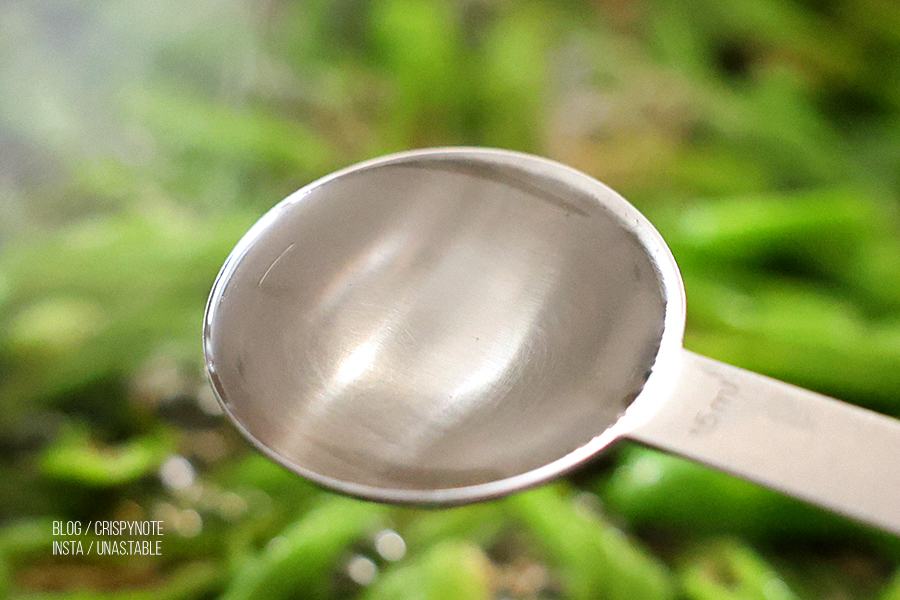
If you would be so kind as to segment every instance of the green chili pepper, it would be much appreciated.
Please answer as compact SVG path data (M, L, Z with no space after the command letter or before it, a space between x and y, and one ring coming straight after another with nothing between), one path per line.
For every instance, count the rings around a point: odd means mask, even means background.
M238 565L255 556L260 540L268 540L275 536L325 497L326 493L305 479L289 471L258 452L246 452L240 459L224 465L211 475L210 479L223 487L236 493L247 503L247 516L238 523L229 524L225 542L230 563Z
M773 249L798 252L827 251L826 246L832 244L847 250L879 233L883 235L887 224L885 209L860 189L838 187L811 190L789 194L757 194L749 196L715 199L672 212L660 211L653 219L677 255L694 255L720 265L724 259L751 259L771 253Z
M878 600L900 600L900 570L899 568L891 579L884 587L878 597Z
M840 262L835 268L842 281L863 293L874 309L894 313L900 310L900 233L893 231L887 235L881 236L870 235L864 244L857 248L855 252ZM885 219L885 223L896 225L895 220Z
M382 524L387 510L384 506L333 496L326 496L323 501L271 541L257 557L249 560L235 574L223 600L247 600L255 598L274 600L299 596L309 598L323 597L327 592L330 572L338 559L354 542L362 538Z
M74 396L83 395L89 384L115 382L135 376L148 357L164 348L167 356L192 367L200 353L197 331L209 285L230 247L253 219L246 214L200 219L147 209L143 214L126 211L111 217L91 219L63 229L50 239L19 241L14 250L0 253L0 278L7 289L0 291L0 360L4 365L4 376L0 382L0 433L12 430L24 415ZM109 431L127 431L134 421L134 406L120 393L101 399L105 409L92 418Z
M720 540L713 543L707 543L693 553L679 571L679 580L686 595L692 600L798 600L796 596L774 568L750 548L734 540Z
M164 430L142 436L134 437L116 446L102 447L93 442L87 428L80 426L72 426L65 429L54 443L42 452L39 462L42 473L49 477L76 482L87 486L108 487L134 481L154 472L166 457L174 450L175 440L171 434Z
M866 319L854 305L834 298L813 286L756 277L755 285L743 287L714 279L709 274L685 277L689 301L689 325L685 341L688 348L724 361L849 400L900 417L900 368L900 321Z
M406 518L407 522L400 527L409 546L427 547L447 538L463 539L485 547L509 524L509 517L502 502L488 502L466 506L439 510L411 510L400 513L397 520Z
M422 137L433 133L459 131L461 109L467 98L468 70L460 68L464 58L459 29L458 14L453 5L433 0L379 0L372 3L368 13L371 17L370 34L380 58L394 80L395 98L386 107L389 112L390 126L384 132L382 143L396 149L404 146L405 140Z
M638 530L659 529L681 536L734 534L755 541L778 541L804 539L815 542L843 540L866 543L887 555L900 557L900 539L856 524L844 518L763 487L682 458L634 445L624 449L619 465L609 479L598 484L601 498L609 511L624 519L629 526Z
M9 600L191 600L196 598L207 597L221 588L223 581L223 575L220 569L211 564L199 562L189 563L180 567L161 584L149 588L107 592L87 591L52 593L25 593L11 596Z
M645 549L586 507L575 502L561 486L546 486L540 489L511 497L506 502L512 514L523 523L546 553L547 559L559 572L564 582L565 592L575 599L631 600L635 598L650 600L673 598L674 586L667 568Z
M536 130L532 124L540 119L543 106L542 90L547 86L547 48L553 20L548 18L545 9L538 10L532 3L509 4L510 11L500 14L489 24L480 54L482 61L480 89L484 101L482 107L487 111L484 138L487 145L529 151L537 145Z
M297 509L305 509L311 500L321 495L321 489L258 452L247 452L240 459L225 465L212 477L216 482L226 488L256 490L275 496L291 497L293 507Z
M36 549L50 546L53 538L52 519L37 519L35 520L23 520L4 524L0 532L0 553L6 554L11 552L20 553L29 552Z
M740 279L741 268L749 275L769 270L786 259L801 276L837 282L856 302L870 310L889 311L900 309L900 240L893 216L886 202L879 196L859 188L838 187L783 194L758 194L699 203L684 208L657 211L651 215L688 276L696 269L712 271L708 274L720 278L729 266L727 276Z
M52 521L48 519L24 520L5 524L0 531L0 597L5 597L9 591L12 583L12 559L17 556L43 550L45 552L51 547L53 538L52 533Z
M660 527L695 533L734 533L758 538L764 528L789 528L794 531L828 526L819 519L826 514L776 492L676 456L632 445L624 451L620 462L614 473L601 487L601 498L610 511L624 518L633 528Z
M491 570L490 562L478 546L467 542L450 539L439 543L409 562L400 563L377 578L372 586L360 597L364 600L455 600L460 599L487 600L493 597Z
M226 161L254 165L266 164L286 166L297 172L318 176L327 172L334 162L334 152L329 140L314 134L303 122L268 112L262 112L250 107L234 110L207 103L200 97L189 94L174 94L170 92L135 95L129 98L130 108L141 113L146 123L161 142L183 147L189 146L199 153Z

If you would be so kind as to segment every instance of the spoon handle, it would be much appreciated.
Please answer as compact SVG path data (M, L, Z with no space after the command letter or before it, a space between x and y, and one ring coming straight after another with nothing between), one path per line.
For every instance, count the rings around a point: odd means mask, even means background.
M896 534L900 535L900 421L801 388L685 351L681 355L679 374L671 396L652 417L632 428L627 437L693 459Z

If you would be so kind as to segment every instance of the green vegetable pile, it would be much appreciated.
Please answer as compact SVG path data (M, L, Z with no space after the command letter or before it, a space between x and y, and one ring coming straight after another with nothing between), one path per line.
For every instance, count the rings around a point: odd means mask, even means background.
M689 302L686 348L900 418L900 5L890 0L308 0L132 1L24 0L0 5L0 597L19 599L254 598L684 600L900 600L900 539L681 459L627 443L566 480L491 503L444 510L388 507L332 496L251 451L221 416L202 373L200 330L206 296L227 252L264 210L305 183L354 162L397 150L440 145L496 146L546 155L597 176L630 199L662 231L683 271ZM161 521L163 536L111 536L91 523ZM111 552L109 541L160 541L158 554Z

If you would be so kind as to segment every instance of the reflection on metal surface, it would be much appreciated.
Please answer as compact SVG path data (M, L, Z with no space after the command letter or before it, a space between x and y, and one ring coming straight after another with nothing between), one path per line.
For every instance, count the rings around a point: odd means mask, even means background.
M412 491L476 486L529 473L581 448L618 419L626 401L638 395L653 364L662 334L666 295L656 266L628 218L641 218L622 199L592 179L549 161L506 152L462 150L416 153L367 164L313 184L274 209L248 234L224 267L210 302L205 343L212 381L230 415L259 444L287 466L323 482Z

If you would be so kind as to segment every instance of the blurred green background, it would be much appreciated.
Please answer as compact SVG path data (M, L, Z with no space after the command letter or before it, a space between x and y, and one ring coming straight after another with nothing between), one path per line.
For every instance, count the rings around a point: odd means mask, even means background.
M497 502L443 511L383 507L332 496L283 471L248 449L219 413L201 372L200 330L205 299L220 265L241 234L270 206L305 183L354 162L396 150L443 145L487 145L538 153L582 169L622 192L659 227L683 269L689 300L687 348L900 417L900 5L892 0L258 0L136 1L6 0L0 14L0 598L542 598L663 600L900 599L900 541L739 480L633 445L625 445L568 480ZM162 520L165 535L116 538L163 541L161 556L63 555L54 551L53 521L80 522ZM83 546L110 538L86 533Z

